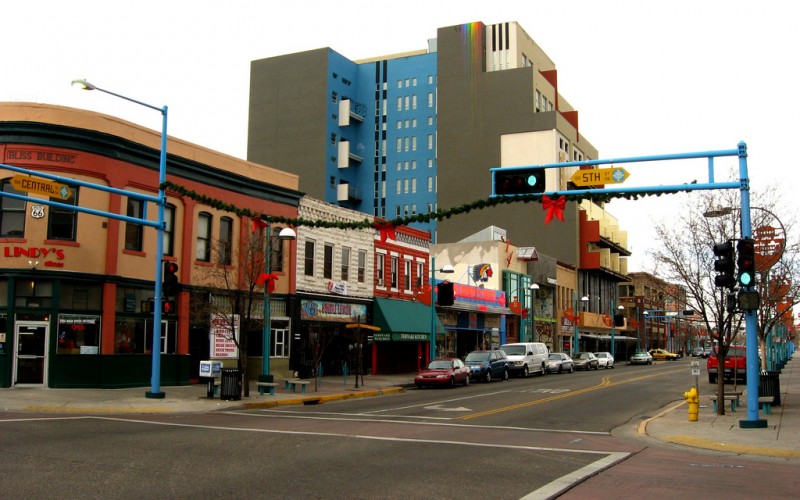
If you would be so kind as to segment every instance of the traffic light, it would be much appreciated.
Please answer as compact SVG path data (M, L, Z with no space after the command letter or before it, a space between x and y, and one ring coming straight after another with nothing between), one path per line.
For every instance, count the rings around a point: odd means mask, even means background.
M734 275L735 269L735 265L734 261L735 253L732 243L728 241L724 243L715 244L713 248L713 252L716 259L714 263L714 270L717 274L714 279L715 286L722 288L733 288L735 284Z
M492 169L493 181L493 190L495 195L514 195L543 193L545 190L545 169L533 167L507 167Z
M163 297L171 297L177 295L179 284L178 275L177 277L178 265L174 262L165 262L163 272L162 291Z
M747 287L753 286L755 282L755 257L754 242L752 238L744 238L738 242L737 246L738 260L737 258L738 272L737 282L742 286Z
M454 290L453 283L448 281L438 283L437 288L437 304L440 306L452 306L454 303Z
M176 305L175 301L171 300L163 300L162 303L162 313L168 315L172 315L176 314Z
M622 314L615 314L614 317L614 326L617 327L624 327L625 323L625 316Z

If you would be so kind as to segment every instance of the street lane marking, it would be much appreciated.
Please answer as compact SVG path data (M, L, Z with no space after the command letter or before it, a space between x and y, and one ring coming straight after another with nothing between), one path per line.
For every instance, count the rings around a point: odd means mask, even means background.
M608 468L613 466L629 457L630 453L610 453L607 457L600 459L555 480L521 498L521 500L536 500L544 498L555 498L576 485Z

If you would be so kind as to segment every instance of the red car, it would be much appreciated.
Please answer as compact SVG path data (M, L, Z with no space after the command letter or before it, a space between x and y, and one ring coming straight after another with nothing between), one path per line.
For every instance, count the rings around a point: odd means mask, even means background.
M444 358L442 359L435 359L429 363L428 367L417 374L415 381L416 386L421 389L425 386L440 386L453 387L458 383L465 385L469 385L470 379L470 370L459 358Z

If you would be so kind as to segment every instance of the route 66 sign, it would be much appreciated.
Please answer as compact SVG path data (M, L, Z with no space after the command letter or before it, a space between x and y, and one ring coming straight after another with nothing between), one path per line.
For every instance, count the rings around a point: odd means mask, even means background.
M44 205L32 205L31 208L31 214L32 218L37 219L39 219L44 218L45 214L45 209Z

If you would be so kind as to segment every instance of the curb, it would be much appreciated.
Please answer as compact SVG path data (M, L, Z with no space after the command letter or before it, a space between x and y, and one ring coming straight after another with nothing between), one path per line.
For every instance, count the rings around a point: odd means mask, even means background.
M317 396L308 396L270 401L247 402L241 406L247 409L266 408L273 407L295 405L310 405L323 403L327 402L367 397L371 397L401 393L405 391L405 387L385 387L387 388L378 389L356 393L342 393Z

